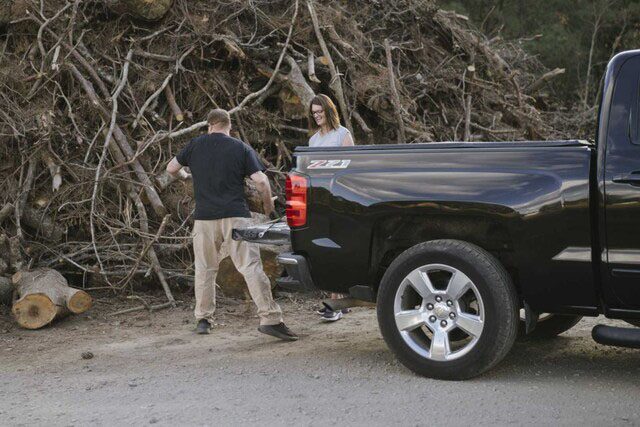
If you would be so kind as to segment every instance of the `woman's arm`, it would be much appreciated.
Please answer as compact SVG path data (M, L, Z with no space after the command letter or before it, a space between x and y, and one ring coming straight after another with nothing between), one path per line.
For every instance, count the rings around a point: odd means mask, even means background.
M353 146L354 144L354 142L350 132L347 132L342 141L342 146Z

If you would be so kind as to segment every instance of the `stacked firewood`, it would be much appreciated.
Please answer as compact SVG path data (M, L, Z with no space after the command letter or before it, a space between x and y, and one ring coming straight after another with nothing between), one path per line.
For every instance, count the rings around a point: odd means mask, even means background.
M548 121L549 81L562 70L547 71L515 43L486 38L461 15L439 9L432 0L339 1L335 0L229 0L221 3L202 0L7 0L0 7L0 159L0 275L38 268L54 268L66 275L75 286L129 292L146 279L159 283L173 305L172 287L188 283L192 274L189 234L193 200L190 182L175 180L163 172L167 162L192 137L205 130L204 116L213 107L231 110L236 135L254 147L263 159L282 208L283 175L291 166L293 148L307 143L306 119L310 98L321 92L335 99L343 124L352 130L357 144L413 143L441 140L488 140L541 139L562 136Z

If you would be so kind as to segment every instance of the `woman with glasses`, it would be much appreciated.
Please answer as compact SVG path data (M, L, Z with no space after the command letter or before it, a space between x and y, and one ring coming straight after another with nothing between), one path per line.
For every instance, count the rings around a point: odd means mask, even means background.
M310 104L308 118L310 139L309 140L309 146L314 147L326 147L353 146L354 142L349 130L340 124L339 116L335 105L329 97L323 94L319 94L313 98ZM323 321L331 322L341 319L349 310L334 311L326 306L317 311ZM335 299L342 298L341 294L332 293L330 298Z
M335 105L329 97L323 94L319 94L313 98L310 104L308 120L309 126L309 134L312 135L309 141L309 146L314 147L325 147L352 146L354 143L350 131L345 127L340 124L339 116Z

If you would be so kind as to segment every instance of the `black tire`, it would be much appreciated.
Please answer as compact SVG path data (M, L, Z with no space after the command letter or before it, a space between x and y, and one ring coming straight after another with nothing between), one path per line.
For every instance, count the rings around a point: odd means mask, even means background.
M581 320L583 316L567 315L550 314L538 321L534 330L530 333L526 334L525 322L521 319L519 323L518 339L525 340L548 339L553 338L571 329Z
M493 367L505 357L513 345L517 334L519 317L518 298L510 277L498 260L482 248L466 242L454 240L436 240L419 244L405 251L394 260L383 276L378 294L377 312L380 329L387 344L403 365L418 374L433 378L449 380L463 380L479 375ZM403 339L396 325L394 314L394 302L396 293L406 276L414 270L428 264L442 264L453 267L465 274L475 285L483 301L484 307L484 325L478 340L469 352L454 360L436 361L422 356L413 350Z

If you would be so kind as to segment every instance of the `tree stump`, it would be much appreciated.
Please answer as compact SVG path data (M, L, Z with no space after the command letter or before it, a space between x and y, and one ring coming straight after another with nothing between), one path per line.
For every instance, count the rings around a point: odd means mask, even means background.
M19 298L13 305L12 311L17 322L22 327L28 329L38 329L50 323L55 319L62 317L70 313L79 314L89 309L92 304L92 299L86 292L69 287L65 278L55 270L49 269L38 269L31 271L21 271L13 275L12 280Z

